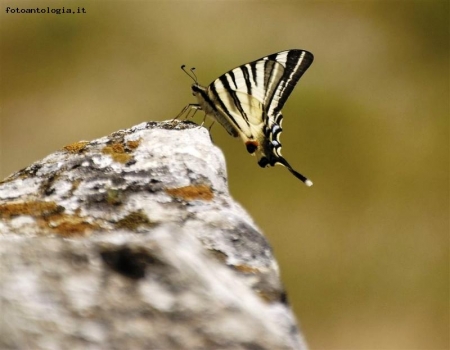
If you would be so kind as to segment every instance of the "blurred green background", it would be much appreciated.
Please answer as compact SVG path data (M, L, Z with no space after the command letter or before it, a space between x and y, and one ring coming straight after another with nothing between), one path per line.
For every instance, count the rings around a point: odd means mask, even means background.
M181 64L197 67L198 80L205 85L229 69L268 54L291 48L307 49L315 55L315 61L303 77L284 108L283 154L294 167L314 181L314 187L308 188L281 167L261 169L239 140L232 138L217 124L212 131L214 142L222 148L226 158L232 196L245 207L272 243L292 305L312 349L449 349L449 1L331 1L311 2L169 1L165 2L125 1L2 1L0 19L1 41L1 179L73 141L93 139L145 121L172 119L188 103L194 101L190 91L191 80L179 69ZM87 14L5 14L6 7L84 7ZM194 119L200 124L203 116L199 112Z

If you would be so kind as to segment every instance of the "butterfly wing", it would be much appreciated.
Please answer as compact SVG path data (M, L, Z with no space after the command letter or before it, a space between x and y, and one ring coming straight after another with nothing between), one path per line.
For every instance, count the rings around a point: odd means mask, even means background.
M266 95L268 94L267 89L270 83L269 78L276 79L281 79L284 69L284 67L274 61L268 61L266 57L246 64L236 68L224 74L214 81L208 88L208 96L213 100L223 116L236 130L237 134L242 138L244 142L251 141L256 141L263 136L264 123L266 118L265 107Z
M283 117L281 110L298 81L313 61L313 54L303 50L287 50L270 55L238 67L224 74L209 85L206 91L209 99L214 105L217 110L215 114L216 119L234 136L239 135L246 145L249 152L258 156L258 164L263 167L269 165L281 164L287 167L297 177L306 183L306 178L295 171L281 155L281 144L279 138L282 130L281 126Z
M277 80L273 79L266 91L265 101L266 111L269 116L276 116L281 110L300 78L313 62L314 57L310 52L302 50L287 50L267 56L268 61L275 61L280 64L285 68L282 77Z

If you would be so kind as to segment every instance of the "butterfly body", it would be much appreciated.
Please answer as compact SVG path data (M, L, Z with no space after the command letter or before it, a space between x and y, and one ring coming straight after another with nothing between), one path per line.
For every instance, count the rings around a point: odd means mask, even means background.
M313 61L313 54L303 50L288 50L270 55L238 67L224 74L214 81L208 87L204 87L195 82L190 89L199 103L186 106L182 113L191 108L203 110L206 115L223 126L229 134L235 137L239 136L243 141L249 153L257 157L258 163L261 167L272 166L280 164L288 168L290 172L309 186L313 185L311 181L293 169L281 155L281 144L279 138L282 130L281 126L283 117L281 111L283 106L299 79Z

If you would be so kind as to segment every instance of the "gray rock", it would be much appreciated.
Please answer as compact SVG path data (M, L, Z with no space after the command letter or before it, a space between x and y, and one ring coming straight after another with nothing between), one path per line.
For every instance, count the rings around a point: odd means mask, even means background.
M1 310L0 349L307 349L291 310L287 304L277 265L268 242L243 208L232 199L228 191L225 163L222 153L212 144L207 130L187 122L147 122L90 142L77 142L12 175L0 183L0 290Z

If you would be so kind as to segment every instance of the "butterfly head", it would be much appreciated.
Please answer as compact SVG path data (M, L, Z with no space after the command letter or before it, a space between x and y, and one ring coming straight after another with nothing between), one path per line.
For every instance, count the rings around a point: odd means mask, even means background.
M198 84L198 80L196 75L195 74L195 67L192 67L189 71L191 72L190 73L185 69L185 65L182 65L181 68L194 82L191 86L192 95L198 98L202 96L202 92L206 92L206 88L205 88Z
M206 90L196 82L193 84L192 84L191 88L192 94L193 96L197 96L198 95L202 93L200 92Z

